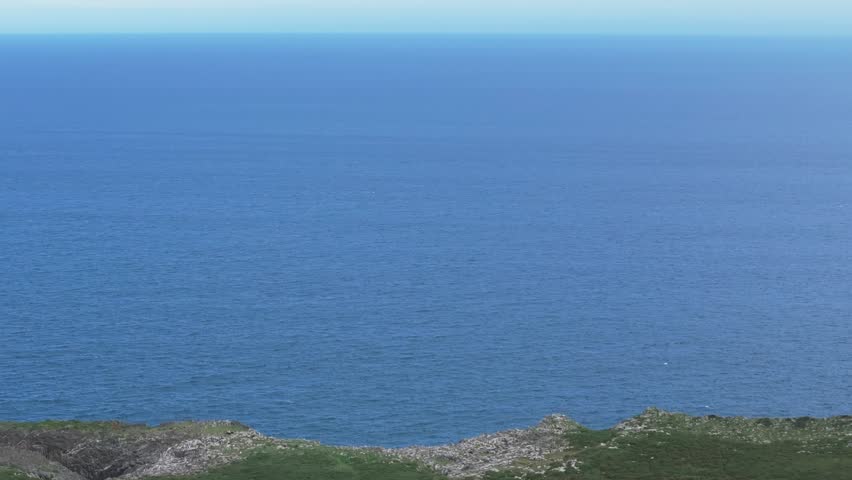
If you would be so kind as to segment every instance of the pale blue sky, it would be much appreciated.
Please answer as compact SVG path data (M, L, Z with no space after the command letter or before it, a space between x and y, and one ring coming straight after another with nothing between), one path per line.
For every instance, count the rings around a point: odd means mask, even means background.
M763 35L767 34L852 35L852 0L0 0L0 33L203 32L465 32L666 34L714 34Z

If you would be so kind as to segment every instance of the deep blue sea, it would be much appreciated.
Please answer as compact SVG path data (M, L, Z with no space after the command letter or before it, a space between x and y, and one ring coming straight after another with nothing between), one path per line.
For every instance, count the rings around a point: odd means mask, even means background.
M155 422L193 418L233 418L271 434L345 444L429 444L531 423L556 411L594 427L606 427L651 405L695 414L813 416L852 414L852 39L397 36L8 36L0 38L0 419L73 418Z

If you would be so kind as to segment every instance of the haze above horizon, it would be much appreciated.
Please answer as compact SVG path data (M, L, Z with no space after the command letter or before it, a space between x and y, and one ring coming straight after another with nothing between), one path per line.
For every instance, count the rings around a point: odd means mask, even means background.
M839 0L817 0L806 2L799 0L688 0L684 1L666 0L492 0L314 0L32 0L25 6L9 0L0 0L0 34L117 33L506 33L602 34L798 35L852 35L852 3Z

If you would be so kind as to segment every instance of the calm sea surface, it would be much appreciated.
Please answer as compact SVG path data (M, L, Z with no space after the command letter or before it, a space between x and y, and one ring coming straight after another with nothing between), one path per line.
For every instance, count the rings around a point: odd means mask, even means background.
M190 418L234 418L270 434L348 444L434 443L534 422L548 413L563 412L590 426L604 427L653 405L698 414L825 416L852 411L852 40L515 37L106 37L0 37L0 418L20 420L63 417L154 422Z

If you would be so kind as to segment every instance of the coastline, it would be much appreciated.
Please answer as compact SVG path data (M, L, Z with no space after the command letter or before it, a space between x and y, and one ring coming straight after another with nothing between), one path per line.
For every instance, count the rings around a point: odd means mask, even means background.
M757 418L705 416L697 417L651 408L606 430L591 430L563 415L550 415L535 426L482 435L446 445L395 448L327 446L314 441L272 438L234 421L177 422L153 427L115 422L48 421L31 423L0 422L0 480L31 478L64 480L150 479L191 480L284 478L291 479L407 479L418 480L461 479L494 480L508 478L524 479L765 478L852 478L852 415L823 418Z

